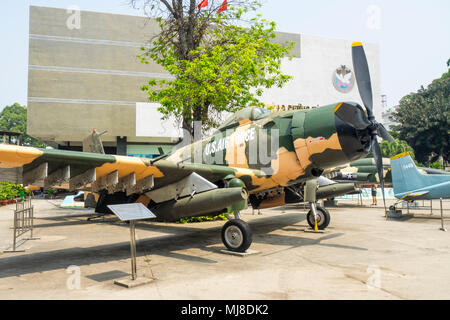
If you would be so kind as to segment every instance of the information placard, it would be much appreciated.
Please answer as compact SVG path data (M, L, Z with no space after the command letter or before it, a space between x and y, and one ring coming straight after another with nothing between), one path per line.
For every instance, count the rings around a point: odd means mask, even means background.
M156 218L156 216L146 207L141 203L130 203L128 204L124 204L110 205L106 206L117 216L118 216L121 221L125 221L145 219Z

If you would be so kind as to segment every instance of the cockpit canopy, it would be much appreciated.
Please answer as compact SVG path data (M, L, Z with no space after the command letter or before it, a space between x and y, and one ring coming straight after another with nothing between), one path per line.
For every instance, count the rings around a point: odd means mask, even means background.
M246 120L255 121L266 117L270 115L272 111L258 107L248 107L238 111L225 120L222 125L218 129L220 130L238 125L241 121Z

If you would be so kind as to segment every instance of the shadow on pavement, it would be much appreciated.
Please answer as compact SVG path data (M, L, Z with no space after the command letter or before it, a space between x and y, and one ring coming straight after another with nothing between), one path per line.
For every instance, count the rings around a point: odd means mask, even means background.
M70 265L76 265L80 266L107 262L130 258L130 245L128 241L84 248L76 247L46 252L28 253L12 256L5 255L0 258L0 278L2 278L66 268ZM210 264L218 261L202 257L174 252L183 249L196 248L208 252L219 252L214 248L207 247L222 244L220 236L221 226L216 226L209 228L184 227L179 225L175 226L155 224L144 222L137 224L137 229L142 228L162 232L170 232L174 234L137 240L137 256L158 255L181 260ZM305 220L305 213L288 213L277 216L263 217L249 221L253 231L253 239L254 243L289 246L293 248L301 246L316 245L330 246L342 249L368 250L364 248L325 243L323 241L332 239L344 235L341 233L331 234L315 239L301 237L303 228L294 225ZM293 233L293 235L285 235L269 234L270 232L281 229Z

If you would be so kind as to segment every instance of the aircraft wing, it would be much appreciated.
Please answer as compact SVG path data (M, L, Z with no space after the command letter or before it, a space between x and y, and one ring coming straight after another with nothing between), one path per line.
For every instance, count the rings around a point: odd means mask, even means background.
M228 177L238 176L238 169L215 165L175 163L167 160L152 161L151 159L94 153L24 147L12 145L0 145L0 168L18 168L23 167L23 185L35 184L46 188L55 187L63 189L96 191L106 189L111 192L118 191L127 191L127 193L139 193L149 189L159 188L181 180L194 172L212 183Z

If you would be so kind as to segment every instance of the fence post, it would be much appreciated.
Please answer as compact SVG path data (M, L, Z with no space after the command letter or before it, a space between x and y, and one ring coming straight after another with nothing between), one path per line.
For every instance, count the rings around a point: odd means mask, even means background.
M440 198L440 203L441 219L441 226L440 230L445 231L447 231L444 226L443 208L442 198Z
M31 196L29 199L29 210L30 226L29 224L30 232L30 238L27 240L37 240L41 238L37 237L33 237L34 221L34 206L31 205Z
M16 237L17 231L17 213L15 210L14 215L14 229L13 233L14 231L13 246L13 251L16 251L16 239L17 235Z

